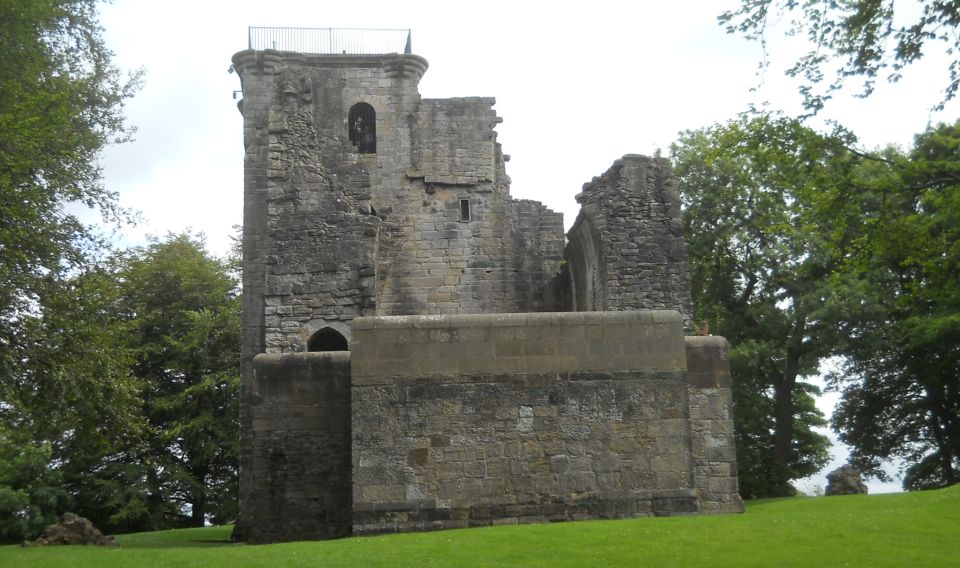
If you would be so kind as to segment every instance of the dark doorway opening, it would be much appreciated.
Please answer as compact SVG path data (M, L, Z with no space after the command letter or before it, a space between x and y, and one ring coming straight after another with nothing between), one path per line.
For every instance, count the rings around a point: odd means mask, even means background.
M329 327L325 327L312 335L309 340L307 347L309 352L338 351L348 351L348 341L342 334Z

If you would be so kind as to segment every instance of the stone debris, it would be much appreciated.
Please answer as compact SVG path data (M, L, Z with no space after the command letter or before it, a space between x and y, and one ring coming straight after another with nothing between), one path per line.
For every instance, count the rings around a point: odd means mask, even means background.
M827 475L828 483L825 491L825 495L868 494L868 489L863 481L859 470L849 464L845 464Z
M41 546L76 545L117 546L114 536L104 536L88 519L67 511L60 522L49 525L44 531L40 537L33 541L25 541L24 546L34 547Z

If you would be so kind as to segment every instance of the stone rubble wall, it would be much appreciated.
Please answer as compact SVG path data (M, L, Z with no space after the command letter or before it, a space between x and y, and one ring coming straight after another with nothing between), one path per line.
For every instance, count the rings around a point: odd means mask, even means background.
M389 314L515 312L557 309L557 302L551 280L562 262L562 217L539 204L512 201L494 126L498 123L491 97L421 101L417 85L428 64L417 56L312 56L267 50L238 52L233 59L245 95L239 106L244 118L244 332L241 367L241 510L253 498L251 390L255 354L303 352L312 333L330 326L350 340L350 321L360 315ZM350 108L361 101L376 109L377 153L360 155L349 139L347 124ZM471 199L471 221L460 221L460 199ZM242 512L237 524L237 538L242 540L247 520Z
M473 97L437 100L423 98L411 120L412 162L395 188L388 188L392 195L403 197L387 209L377 242L377 279L376 314L385 315L476 313L509 313L557 309L555 300L548 284L561 265L563 236L562 217L536 202L512 199L509 194L509 180L503 171L503 158L494 128L500 121L492 107L494 98ZM470 200L470 220L461 219L461 199ZM388 191L385 182L379 181L380 194ZM373 205L387 202L383 195Z
M509 224L513 229L514 253L510 265L513 270L514 289L518 299L516 312L554 312L563 310L563 290L557 287L556 279L561 270L565 244L562 213L553 212L539 202L531 200L511 200L509 214Z
M424 207L424 211L384 220L377 243L377 285L376 314L381 315L447 314L462 313L508 313L556 309L551 296L545 296L546 285L559 268L562 258L562 216L534 202L519 202L500 192L492 191L489 184L474 186L452 186L428 184L416 198ZM470 199L471 220L461 221L460 199Z
M264 255L269 237L266 220L267 180L269 137L268 126L276 76L274 71L282 64L278 55L259 52L240 52L233 57L233 64L240 78L245 97L237 104L243 116L244 175L244 198L242 250L243 260L242 289L243 311L241 350L239 485L240 512L236 521L233 538L239 541L248 540L248 520L253 521L254 510L248 505L253 499L253 469L255 465L252 449L252 409L253 357L266 350L264 297L265 287L265 270Z
M691 474L690 431L682 322L677 312L608 312L359 318L353 322L353 530L355 534L563 520L697 512L699 505Z
M692 330L693 305L690 290L689 262L683 236L679 194L667 159L627 155L615 162L607 172L587 184L576 197L582 212L568 234L571 245L567 253L568 265L572 271L571 310L673 309L681 312L686 330Z
M568 233L568 242L564 252L567 270L565 308L570 311L605 311L607 306L606 295L607 290L606 265L604 261L601 236L593 220L581 210L574 226Z

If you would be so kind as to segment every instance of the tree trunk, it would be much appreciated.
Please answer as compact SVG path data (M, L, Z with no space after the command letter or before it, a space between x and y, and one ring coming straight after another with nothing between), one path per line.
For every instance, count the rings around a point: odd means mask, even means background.
M791 449L793 437L794 409L793 396L800 367L800 360L803 353L803 341L805 329L805 316L798 315L794 325L787 351L784 371L777 378L774 385L775 407L775 422L773 456L773 469L777 478L777 484L781 489L783 493L787 493L791 477L790 470Z
M203 527L205 524L205 516L207 511L206 496L206 491L207 473L201 473L194 476L198 484L197 488L193 495L193 499L191 503L191 516L190 525L194 527Z
M205 524L206 505L205 500L205 490L201 489L196 494L192 503L192 511L190 525L194 527L203 527Z
M952 445L954 442L949 435L950 425L950 418L949 413L941 401L933 401L930 424L932 433L937 446L943 477L942 481L947 486L953 485L957 482L955 472L953 466L954 456L952 450Z

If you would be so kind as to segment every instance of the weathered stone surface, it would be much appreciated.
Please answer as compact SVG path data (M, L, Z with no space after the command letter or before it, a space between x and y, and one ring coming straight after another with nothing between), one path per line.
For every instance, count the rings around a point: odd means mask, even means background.
M682 229L679 193L667 159L627 154L615 162L607 172L587 184L576 198L581 205L580 214L568 234L569 244L566 251L569 285L566 309L575 311L657 309L673 309L681 312L687 331L692 330L693 305L690 292L688 259Z
M254 542L342 536L346 534L604 517L742 511L736 488L729 374L725 343L684 343L693 315L676 185L666 160L627 155L583 189L580 214L565 246L562 216L535 201L512 199L491 98L422 99L417 88L428 62L415 55L326 55L243 51L232 60L242 82L244 133L243 339L241 353L240 512L233 537ZM306 354L307 349L350 349L351 354Z
M846 464L827 474L828 484L825 491L825 495L867 494L868 490L867 486L863 481L860 472L855 467L849 464Z
M465 375L522 373L526 372L609 371L641 369L681 371L687 367L681 316L672 311L636 311L632 312L599 312L463 315L421 317L417 316L398 316L355 319L353 325L355 363L353 369L354 384L383 383L390 377L461 373Z
M252 469L248 474L255 489L245 505L247 513L256 512L246 519L245 540L254 543L335 538L350 535L351 505L350 354L345 352L326 353L264 354L255 358L251 402L252 430L249 434Z
M104 536L87 518L68 512L63 515L60 522L50 525L45 529L40 537L33 541L24 542L24 546L86 545L107 546L116 546L116 541L113 536Z
M693 484L682 320L677 312L568 313L361 318L354 321L354 363L352 396L354 533L458 527L465 519L469 526L524 519L564 520L698 512L700 506ZM517 348L502 354L499 344Z
M685 340L686 350L686 362L694 485L700 492L700 513L722 513L743 512L744 506L738 492L736 453L734 437L732 385L730 375L729 346L725 338L713 336L686 336Z

